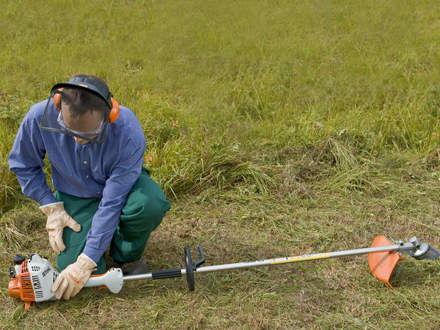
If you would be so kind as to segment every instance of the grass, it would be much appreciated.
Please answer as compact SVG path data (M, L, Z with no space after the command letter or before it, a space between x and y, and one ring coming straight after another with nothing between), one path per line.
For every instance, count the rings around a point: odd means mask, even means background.
M101 290L85 289L72 301L35 304L28 313L7 294L7 270L14 254L38 252L55 261L47 243L43 217L36 204L24 198L14 176L8 171L7 158L21 120L30 105L46 97L53 84L81 71L106 78L117 100L135 111L147 138L146 164L172 201L172 209L151 238L144 255L153 270L183 266L183 246L204 245L208 265L368 246L376 234L383 234L395 241L416 235L440 249L439 194L440 167L439 152L440 58L438 8L436 1L354 1L350 2L232 1L77 1L62 1L9 2L0 9L0 141L0 265L5 271L0 280L0 327L11 328L265 328L355 328L384 329L423 326L432 330L440 327L439 282L439 261L421 262L406 258L398 265L391 280L395 290L389 290L369 274L365 256L229 272L198 275L194 294L186 292L184 279L128 282L117 296Z

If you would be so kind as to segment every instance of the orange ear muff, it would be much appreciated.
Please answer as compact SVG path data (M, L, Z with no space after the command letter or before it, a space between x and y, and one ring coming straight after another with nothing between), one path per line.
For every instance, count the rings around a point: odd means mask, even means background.
M119 115L119 105L117 101L112 98L111 97L112 107L112 108L109 115L109 123L112 123L116 121Z
M117 101L112 98L111 97L112 107L112 108L109 115L109 123L112 123L116 121L119 115L119 105ZM61 93L63 90L63 88L58 88L55 92L53 96L54 104L57 110L61 112Z
M59 88L55 93L53 96L54 104L57 110L60 111L61 111L61 93L63 89L64 88Z

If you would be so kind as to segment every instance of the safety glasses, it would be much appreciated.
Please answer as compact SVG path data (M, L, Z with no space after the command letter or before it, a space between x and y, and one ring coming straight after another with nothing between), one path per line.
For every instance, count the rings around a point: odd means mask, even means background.
M57 120L57 122L60 126L71 134L75 136L77 136L81 138L90 140L95 138L102 133L103 129L105 125L104 120L102 120L98 128L94 130L90 131L83 132L81 131L76 131L71 129L65 124L62 111L60 111Z
M92 131L87 132L83 132L70 129L65 123L63 118L62 111L57 111L53 104L52 100L55 93L51 93L51 95L47 101L45 109L42 117L40 121L40 128L47 131L56 132L75 137L88 141L93 144L101 144L104 142L106 135L106 131L108 124L108 115L105 116L103 120L100 124L98 128ZM48 105L52 104L52 106Z

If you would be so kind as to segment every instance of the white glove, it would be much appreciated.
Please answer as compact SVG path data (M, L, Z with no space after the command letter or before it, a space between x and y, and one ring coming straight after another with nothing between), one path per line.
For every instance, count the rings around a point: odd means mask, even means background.
M97 266L95 262L82 252L78 257L76 262L72 264L67 267L60 273L52 286L51 290L55 293L56 300L62 297L67 300L76 295L84 286L86 282L95 268Z
M49 242L53 250L58 254L66 248L62 238L64 227L68 227L77 232L81 230L81 225L71 218L64 208L64 202L59 202L41 206L40 209L47 215L46 229L48 232L49 238Z

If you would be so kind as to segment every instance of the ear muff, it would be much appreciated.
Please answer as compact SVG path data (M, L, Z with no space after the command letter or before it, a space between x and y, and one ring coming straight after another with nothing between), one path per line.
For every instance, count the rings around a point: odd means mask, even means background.
M109 114L109 123L112 123L116 121L119 115L119 105L117 101L112 98L111 97L112 107L112 108Z
M60 111L61 111L61 93L63 89L64 88L58 88L56 92L55 92L53 96L54 104L57 110Z
M109 123L112 123L116 121L119 115L119 105L117 101L112 97L111 98L112 108L109 113ZM53 96L54 104L57 110L61 112L61 93L63 90L63 88L58 88L55 92Z

